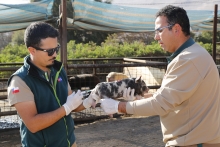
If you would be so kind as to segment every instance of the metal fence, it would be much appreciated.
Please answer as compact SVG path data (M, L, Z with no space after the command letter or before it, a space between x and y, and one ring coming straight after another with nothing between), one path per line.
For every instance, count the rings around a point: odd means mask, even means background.
M112 58L108 59L104 58L94 59L82 59L68 60L67 65L68 63L68 68L67 72L69 79L77 77L78 81L76 79L74 85L80 85L80 90L85 91L92 89L98 82L102 82L106 81L106 77L109 72L117 72L126 74L129 77L136 77L141 75L143 80L145 81L150 89L150 92L154 92L158 88L160 87L160 83L162 80L163 75L165 71L167 63L165 57L142 57L138 58ZM20 120L14 107L9 107L7 99L7 81L10 75L20 67L24 63L12 63L10 64L0 64L0 72L1 70L0 79L0 124L0 130L5 130L19 127L18 122ZM84 121L93 121L97 119L110 117L104 113L100 108L91 109L93 108L78 112L73 112L72 115L73 118L76 123L80 123ZM71 86L73 90L79 89L79 87Z

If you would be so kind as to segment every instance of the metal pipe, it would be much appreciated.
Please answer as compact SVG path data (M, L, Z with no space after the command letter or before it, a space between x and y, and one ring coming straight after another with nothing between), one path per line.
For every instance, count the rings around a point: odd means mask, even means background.
M166 63L166 62L152 61L142 60L138 59L124 58L122 59L125 61L133 62L144 63Z
M116 57L114 58L87 58L83 59L85 58L81 59L71 59L67 60L70 62L75 61L95 61L110 60L122 60L123 62L124 58L122 57ZM147 60L156 59L159 60L157 59L166 60L166 56L162 57L131 57L128 59L138 59Z
M7 92L7 89L0 89L0 92Z
M0 67L0 71L15 71L19 69L21 67Z
M17 111L3 111L5 112L0 112L0 116L14 115L18 114L17 113Z
M167 63L163 62L165 63L161 62L163 63L144 63L128 64L72 64L68 65L68 69L75 68L103 68L118 67L129 67L144 66L155 66L153 67L158 66L167 66Z
M7 99L7 95L0 95L0 100L4 100Z
M0 78L0 82L7 82L8 80L8 78Z
M17 63L0 63L0 66L13 65L14 66L19 65L23 65L23 62L18 62L20 63L15 62Z

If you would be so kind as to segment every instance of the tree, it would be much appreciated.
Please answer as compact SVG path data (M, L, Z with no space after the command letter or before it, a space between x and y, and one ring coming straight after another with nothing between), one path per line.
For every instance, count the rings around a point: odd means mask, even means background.
M207 31L202 31L196 38L195 36L195 40L198 42L208 43L212 43L213 36L213 32ZM217 36L216 41L219 42L220 40L220 32L219 30L216 34L216 38Z
M154 41L154 32L145 32L143 33L115 33L117 34L117 38L119 43L127 42L132 43L137 41L142 42L146 44L149 44Z
M12 32L8 32L4 33L0 33L0 52L1 50L1 49L5 47L5 46L11 42L11 38Z
M14 44L15 46L15 44L19 45L24 44L24 34L25 30L17 30L19 31L14 31L12 35L12 44Z
M1 51L0 56L0 63L8 63L19 62L23 62L25 56L28 55L28 49L24 46L26 45L16 45L18 44L14 45L10 44L8 45Z
M67 30L67 42L69 42L71 40L75 40L76 43L88 43L92 41L98 45L99 45L107 38L108 34L111 34L108 32L95 31L81 30ZM61 4L61 0L54 0L53 11L52 9L53 16L58 17L59 15L59 5ZM67 2L67 17L72 18L73 18L73 11L72 2L73 1L69 0ZM56 26L56 24L53 25Z

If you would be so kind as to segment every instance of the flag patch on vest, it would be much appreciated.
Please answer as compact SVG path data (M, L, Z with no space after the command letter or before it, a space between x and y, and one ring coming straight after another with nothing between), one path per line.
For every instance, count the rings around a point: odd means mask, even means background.
M14 94L19 93L19 87L14 87L12 90L13 95Z
M60 76L58 79L58 82L61 82L62 80L62 78Z

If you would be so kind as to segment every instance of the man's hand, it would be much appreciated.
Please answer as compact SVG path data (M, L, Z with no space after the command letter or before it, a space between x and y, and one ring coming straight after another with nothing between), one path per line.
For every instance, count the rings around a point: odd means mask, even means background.
M80 90L78 90L77 93L73 92L72 94L67 97L67 100L65 104L63 105L66 112L66 115L70 115L68 114L75 109L81 104L82 104L83 100L82 102L83 96Z
M98 95L96 95L94 90L90 93L89 97L83 100L83 106L86 108L90 108L92 106L94 108L95 108L96 102L100 100L98 99L100 99Z
M128 101L133 101L137 98L134 96L135 89L131 89L129 86L129 88L125 88L123 92L123 98Z
M110 114L118 113L118 109L119 101L114 100L109 98L104 98L106 99L100 99L99 103L100 102L101 103L100 107L104 110L105 113Z

